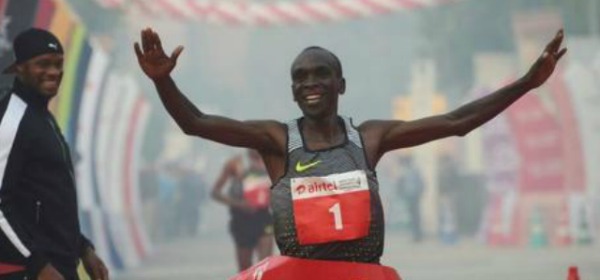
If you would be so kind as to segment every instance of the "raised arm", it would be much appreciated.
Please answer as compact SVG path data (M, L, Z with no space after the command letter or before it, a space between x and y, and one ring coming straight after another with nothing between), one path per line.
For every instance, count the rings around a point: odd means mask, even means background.
M134 49L140 66L144 73L153 81L162 102L168 112L185 134L197 136L231 146L246 147L262 151L276 150L282 152L285 148L285 131L282 124L275 121L239 121L227 118L203 113L183 95L170 75L176 64L179 56L183 50L183 46L178 46L168 57L164 52L161 41L157 33L148 28L141 32L141 49L139 43L134 43Z
M566 49L561 49L561 45L564 35L561 29L550 43L549 42L542 54L523 77L512 83L486 96L464 105L455 110L448 113L411 121L370 121L363 123L360 127L361 132L365 137L368 158L373 167L384 153L392 150L419 145L434 140L450 136L463 136L496 116L532 89L539 87L551 76L559 59L566 53Z

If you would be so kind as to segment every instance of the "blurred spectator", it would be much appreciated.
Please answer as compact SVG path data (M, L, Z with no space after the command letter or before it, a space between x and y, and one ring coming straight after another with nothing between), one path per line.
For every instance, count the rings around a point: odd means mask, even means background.
M177 208L178 234L189 237L197 235L201 219L200 210L200 205L206 198L206 185L200 173L186 166L181 166L181 171L178 184L179 198Z
M406 203L409 216L409 224L413 241L418 242L423 239L423 233L421 223L421 200L424 189L425 188L422 175L420 171L415 164L412 156L407 155L400 157L401 174L398 183L399 189L402 196Z
M457 161L451 155L445 154L440 157L438 172L439 204L439 214L440 220L439 225L440 237L445 241L452 242L456 239L457 229L457 207L459 190L462 183Z
M254 150L249 149L246 155L231 158L224 166L220 175L214 185L212 191L212 197L230 208L231 219L230 224L230 229L236 248L236 255L239 272L252 266L252 258L255 252L259 261L271 255L273 248L273 222L269 207L269 197L271 182L269 178L263 161L259 154ZM224 194L223 188L228 181L230 182L228 194Z
M176 162L168 162L165 166L159 169L157 173L158 177L158 199L160 210L158 234L158 241L167 241L172 239L176 235L177 231L176 223L177 224L176 216L177 210L176 211L178 196L178 186L179 176L177 164Z
M150 163L143 167L140 173L140 191L143 215L146 228L152 241L157 241L159 234L160 220L158 208L159 203L158 192L159 185L157 173L158 169L154 163Z

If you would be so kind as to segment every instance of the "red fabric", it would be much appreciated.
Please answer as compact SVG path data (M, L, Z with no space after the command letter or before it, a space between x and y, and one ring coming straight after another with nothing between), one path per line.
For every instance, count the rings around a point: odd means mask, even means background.
M5 263L0 263L0 275L4 275L16 272L23 271L24 269L24 267L22 266Z
M250 268L229 279L232 280L279 280L283 279L290 280L304 280L308 279L313 280L352 279L387 280L402 280L397 272L392 268L380 265L350 262L326 261L294 258L283 256L276 256L267 258Z
M269 200L270 192L268 185L266 188L258 188L245 192L244 193L245 202L246 200L250 206L261 209L264 208L268 208L269 204Z
M255 208L262 209L269 207L270 189L271 183L270 179L266 176L251 176L243 181L243 186L244 198L247 203L251 206Z

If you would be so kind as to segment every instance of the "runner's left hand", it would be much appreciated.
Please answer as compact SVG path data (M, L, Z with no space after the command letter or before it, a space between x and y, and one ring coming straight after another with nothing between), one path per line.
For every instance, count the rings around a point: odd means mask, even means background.
M561 44L563 40L564 36L564 32L561 28L557 33L553 39L553 40L548 43L542 54L532 66L526 75L525 78L526 83L532 88L536 88L543 84L553 73L557 63L562 56L567 52L566 48L561 48Z

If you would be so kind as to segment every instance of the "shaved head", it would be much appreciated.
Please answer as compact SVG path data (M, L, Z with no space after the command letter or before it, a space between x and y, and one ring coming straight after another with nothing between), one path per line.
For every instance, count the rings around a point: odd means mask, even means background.
M331 57L334 70L335 70L338 77L343 77L343 72L340 60L339 59L335 54L327 49L324 48L319 46L311 46L302 50L296 59L302 55L306 53L315 51L316 52L321 52L325 53L329 56Z

